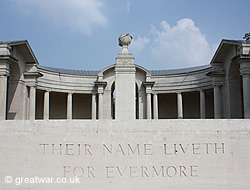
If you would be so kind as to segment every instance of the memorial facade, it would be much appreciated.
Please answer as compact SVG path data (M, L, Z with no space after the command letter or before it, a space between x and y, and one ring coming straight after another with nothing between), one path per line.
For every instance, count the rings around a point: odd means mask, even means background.
M115 119L119 120L136 119L222 119L235 119L250 118L250 45L249 41L222 40L210 63L211 64L196 67L170 70L149 70L135 64L135 57L127 50L132 38L129 34L123 34L119 39L119 44L122 48L122 52L117 55L115 64L109 66L99 71L74 70L48 67L40 65L27 41L0 42L0 116L1 120L24 120L75 119Z
M115 64L107 67L100 71L92 71L74 70L46 67L39 64L27 41L0 42L0 189L34 189L38 190L47 189L129 190L138 189L151 190L158 189L191 190L202 189L206 190L217 189L222 190L249 189L250 165L250 127L249 123L250 115L250 43L246 41L222 40L209 65L190 68L171 70L154 70L150 71L136 64L134 56L127 50L132 38L129 34L122 34L119 39L119 44L122 48L122 52L117 55Z

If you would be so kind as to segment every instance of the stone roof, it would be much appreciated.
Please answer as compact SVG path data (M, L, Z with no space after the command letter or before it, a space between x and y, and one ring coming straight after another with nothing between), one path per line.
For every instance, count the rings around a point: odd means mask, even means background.
M207 69L212 67L209 65L204 65L202 66L193 67L187 68L176 69L166 70L150 70L149 72L154 76L160 76L179 74L188 73L197 71Z
M221 40L229 43L250 43L250 41L246 40L235 40L227 39L223 39Z
M177 69L165 70L150 70L149 72L154 76L164 76L168 75L181 74L193 72L210 68L212 67L209 65L203 65L205 66L200 66L194 67ZM74 75L87 76L97 76L100 71L96 71L80 70L67 69L50 67L38 65L40 66L37 67L43 70L59 73L64 74Z
M14 41L0 41L0 44L8 44L10 46L19 46L21 49L22 56L23 56L26 62L34 62L38 64L39 64L39 63L34 53L27 40L18 40Z
M29 42L26 40L16 40L14 41L0 41L0 44L10 44L10 45L14 44L27 43Z
M40 69L49 71L63 74L75 75L86 76L97 76L100 71L95 71L79 70L66 69L60 68L56 68L44 66L39 65L38 68Z

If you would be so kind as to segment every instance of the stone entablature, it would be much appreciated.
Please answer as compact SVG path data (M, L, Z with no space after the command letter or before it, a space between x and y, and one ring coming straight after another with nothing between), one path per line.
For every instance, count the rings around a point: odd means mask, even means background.
M178 74L174 74L166 76L152 76L150 80L155 81L155 85L154 85L152 90L157 92L160 93L174 93L177 91L184 92L188 92L202 90L210 89L212 86L212 82L210 78L206 77L206 73L208 73L212 69L208 67L207 69L199 70L188 73Z
M45 70L39 68L39 72L40 72L44 75L38 79L38 83L37 88L41 90L52 89L57 92L66 92L71 91L77 93L92 93L93 89L95 88L95 84L93 83L97 80L97 76L83 76L77 75L63 74L55 72L53 72Z
M193 91L203 89L207 89L212 88L212 82L211 78L207 77L206 74L211 71L211 67L207 66L206 68L201 67L201 70L193 70L187 73L181 73L177 74L173 73L166 75L152 75L150 71L148 71L140 66L135 65L136 71L141 70L136 76L137 81L146 82L145 72L150 73L151 75L150 77L152 81L155 81L155 84L152 90L161 93L172 93L177 90L188 91ZM94 82L98 79L98 75L94 76L90 75L75 75L73 70L67 74L55 72L56 68L49 68L54 71L50 71L46 70L41 67L39 70L44 76L38 79L38 89L43 90L47 88L52 88L59 92L65 92L71 90L77 92L82 92L91 93L94 87L95 87ZM115 65L111 65L111 66L104 70L99 72L99 75L102 75L104 81L108 82L108 83L112 82L115 77L114 69ZM97 73L99 71L92 71ZM160 69L158 73L161 73Z

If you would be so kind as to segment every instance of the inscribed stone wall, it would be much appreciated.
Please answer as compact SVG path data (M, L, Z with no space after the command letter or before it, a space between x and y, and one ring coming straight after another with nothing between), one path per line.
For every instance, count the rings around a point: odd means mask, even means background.
M1 151L0 162L0 188L5 189L83 189L94 190L98 189L121 190L143 189L148 190L159 189L190 190L201 189L205 190L218 189L222 190L249 189L250 147L250 131L249 120L158 120L114 121L108 120L98 121L63 121L59 120L41 121L0 121L0 147ZM49 183L50 178L56 179L63 177L67 179L78 177L81 183ZM45 178L47 183L40 184L34 183L37 178ZM6 176L12 176L12 183L5 183Z

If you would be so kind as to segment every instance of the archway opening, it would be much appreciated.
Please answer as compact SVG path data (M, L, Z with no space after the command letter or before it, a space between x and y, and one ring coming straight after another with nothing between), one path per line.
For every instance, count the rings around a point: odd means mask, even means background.
M139 100L138 91L138 87L136 83L135 84L135 93L136 91L135 96L135 103L136 115L136 119L139 119Z
M112 119L115 119L115 81L112 85L111 90L111 115Z

